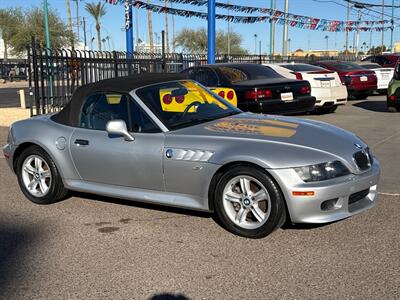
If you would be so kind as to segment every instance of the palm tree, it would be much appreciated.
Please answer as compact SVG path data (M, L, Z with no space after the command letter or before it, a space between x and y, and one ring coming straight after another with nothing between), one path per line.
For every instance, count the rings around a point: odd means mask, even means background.
M101 17L102 17L106 14L105 3L98 2L97 4L92 2L93 3L86 3L85 8L86 11L95 19L98 43L98 48L101 52L102 47L101 46L102 41L101 37L101 33L100 28L101 30L100 21Z
M71 35L71 46L73 49L74 45L73 35L72 28L72 21L70 5L70 0L66 0L67 11L68 21L68 29Z

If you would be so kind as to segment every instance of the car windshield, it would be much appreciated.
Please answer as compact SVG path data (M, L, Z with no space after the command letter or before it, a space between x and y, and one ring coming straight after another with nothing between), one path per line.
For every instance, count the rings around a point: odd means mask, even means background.
M363 68L359 65L355 63L347 62L330 62L329 64L336 68L340 70L348 71L353 70L362 70Z
M280 66L295 72L304 72L321 71L327 71L324 68L317 66L305 64L282 64L284 65L280 65Z
M242 64L244 65L220 66L218 67L219 71L232 83L249 80L266 79L277 78L281 78L283 77L269 67L261 65L253 64Z
M145 104L164 124L169 130L173 130L198 124L240 113L241 111L222 98L207 89L196 82L189 80L182 80L178 81L163 83L149 86L139 89L136 93Z

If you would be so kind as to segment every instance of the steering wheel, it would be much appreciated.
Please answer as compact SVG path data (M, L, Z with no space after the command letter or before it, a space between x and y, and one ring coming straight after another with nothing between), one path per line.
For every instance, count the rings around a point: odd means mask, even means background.
M185 109L180 119L183 119L186 115L190 109L191 107L195 106L197 110L197 108L198 106L202 104L202 103L198 101L193 101L195 102L190 103Z

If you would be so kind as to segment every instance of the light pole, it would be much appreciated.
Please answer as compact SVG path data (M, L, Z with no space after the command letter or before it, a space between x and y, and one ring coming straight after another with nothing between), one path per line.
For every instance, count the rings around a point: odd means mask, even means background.
M283 57L287 56L288 37L288 31L287 16L289 5L289 0L285 0L284 5L284 21L283 36L282 55Z
M271 0L270 3L270 7L271 11L270 16L271 17L270 22L270 42L269 49L270 59L273 57L274 53L274 49L275 31L275 21L272 20L272 18L275 12L276 4L276 0Z
M110 44L110 37L108 36L106 36L106 38L108 45L109 51L111 51Z
M290 55L291 51L290 42L291 44L291 38L288 38L287 43L288 41L288 57Z
M43 1L44 19L45 30L46 48L46 52L49 57L51 53L51 45L49 29L48 12L48 2L49 1L45 0ZM47 67L50 68L49 82L50 94L51 103L53 104L53 80L51 67L49 59L47 62ZM43 105L42 110L42 112L45 113L45 108Z
M385 0L382 0L382 12L381 16L382 22L382 29L381 46L381 54L383 53L384 41L384 12L385 4Z
M329 47L329 36L328 35L324 35L326 36L324 37L326 41L326 51L328 51Z
M394 0L392 0L392 7L391 24L391 37L390 42L391 52L394 53L393 45L393 41L394 25Z
M90 41L90 49L93 50L93 42L95 41L95 37L92 37Z
M257 52L257 39L258 35L256 34L254 34L255 44L254 53L256 56Z

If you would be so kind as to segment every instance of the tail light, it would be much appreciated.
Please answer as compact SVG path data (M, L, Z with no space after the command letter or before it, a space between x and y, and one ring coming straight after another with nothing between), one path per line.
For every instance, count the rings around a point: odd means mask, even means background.
M227 99L229 100L233 100L234 96L234 95L233 91L229 91L227 94Z
M295 75L297 80L302 80L303 78L301 73L297 72L290 72Z
M217 94L221 97L224 98L225 96L225 92L223 91L221 91Z
M302 86L300 89L300 93L304 95L309 94L311 93L311 89L310 86L306 85L307 86Z
M172 100L172 96L170 94L166 94L165 96L164 94L162 101L163 99L163 103L167 105L171 104Z
M396 96L395 95L391 95L389 98L390 101L394 102L396 100Z
M182 96L177 96L175 97L175 101L179 104L183 103L185 98L184 98L183 94Z
M272 91L269 89L259 89L255 88L255 89L245 92L245 98L249 100L255 100L272 97ZM233 99L233 94L232 97Z

